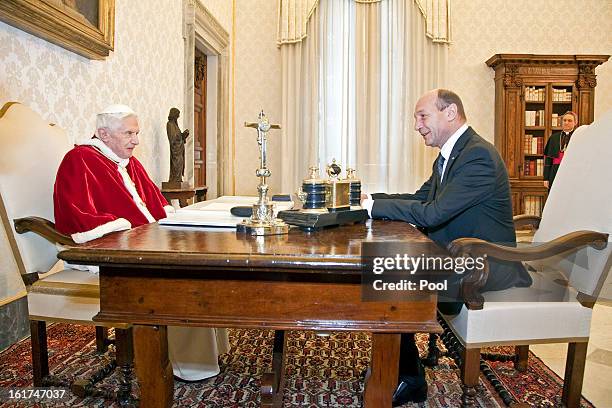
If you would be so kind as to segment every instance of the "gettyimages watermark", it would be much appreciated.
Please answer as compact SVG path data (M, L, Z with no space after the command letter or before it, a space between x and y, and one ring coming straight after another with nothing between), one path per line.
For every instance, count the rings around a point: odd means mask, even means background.
M457 301L459 292L458 285L462 276L475 270L485 268L486 257L453 257L445 250L433 243L410 243L399 241L395 242L362 242L362 301L412 301L429 299L429 295L433 292L449 301Z
M612 282L608 283L606 277L612 263L609 247L602 252L591 248L567 248L557 256L530 262L511 262L499 260L484 253L477 256L454 257L448 251L433 243L413 243L397 241L393 242L362 242L362 301L408 301L429 300L432 293L436 294L439 302L462 302L461 287L463 278L473 273L482 273L486 266L488 270L487 284L481 289L488 301L519 302L561 302L576 301L577 292L594 300L612 299ZM500 285L508 286L507 282L513 282L508 290L499 291ZM505 246L513 245L500 243Z

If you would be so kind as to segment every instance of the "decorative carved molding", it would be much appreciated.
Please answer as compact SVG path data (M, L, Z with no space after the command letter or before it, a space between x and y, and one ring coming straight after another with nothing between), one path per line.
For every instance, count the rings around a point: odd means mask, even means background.
M196 55L195 58L195 86L199 88L199 86L206 76L206 66L205 57L204 57L200 55Z
M211 46L215 52L220 54L222 50L229 46L229 34L209 11L202 5L200 1L196 1L195 19L195 23L197 26L196 32L204 34L207 44Z
M228 33L202 3L202 0L183 0L184 7L183 16L183 35L185 39L185 80L184 111L183 122L186 127L193 127L195 123L194 114L194 83L202 82L196 80L209 73L197 69L200 64L196 61L195 48L202 50L211 57L217 57L216 70L216 92L216 109L217 113L216 122L216 144L211 151L216 150L216 172L213 166L209 174L213 175L209 192L214 196L226 194L232 191L225 188L224 180L231 172L231 152L228 148L229 140L229 54L230 37ZM186 177L192 184L194 180L195 152L186 156ZM194 143L188 146L189 151L194 151ZM209 83L208 86L214 87L215 83ZM194 64L187 63L194 60Z
M522 78L518 76L519 72L519 64L506 64L504 78L503 82L506 88L518 87L522 87L523 82Z
M595 73L595 69L598 64L590 63L580 63L579 66L579 74L578 79L576 83L578 88L582 89L587 88L595 88L597 83Z

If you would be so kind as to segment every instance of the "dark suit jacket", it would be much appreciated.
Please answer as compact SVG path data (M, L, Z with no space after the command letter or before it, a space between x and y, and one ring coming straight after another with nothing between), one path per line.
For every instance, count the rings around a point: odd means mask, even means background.
M512 213L510 189L506 168L495 147L478 135L470 126L459 138L453 148L446 166L443 180L440 184L437 172L437 159L433 165L433 171L431 176L415 194L373 194L372 217L402 220L426 228L429 237L439 244L445 247L455 239L465 237L479 238L491 242L514 246L516 242ZM531 278L520 264L491 261L489 278L483 290L500 290L515 286L530 286Z
M548 188L551 188L560 164L553 164L553 159L558 157L561 149L561 144L562 132L558 132L551 135L547 141L544 150L544 160L543 179L549 182ZM570 142L574 129L568 134L566 142L564 138L566 144Z

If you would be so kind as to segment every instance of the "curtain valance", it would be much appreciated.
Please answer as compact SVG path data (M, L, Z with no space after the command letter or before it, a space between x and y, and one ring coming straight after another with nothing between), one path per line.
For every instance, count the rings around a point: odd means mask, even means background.
M278 45L300 42L307 36L307 24L315 8L318 6L319 0L279 0L278 15L278 24L277 41ZM435 42L450 42L451 37L450 0L413 0L417 5L426 22L426 35ZM358 3L376 3L382 0L352 0Z

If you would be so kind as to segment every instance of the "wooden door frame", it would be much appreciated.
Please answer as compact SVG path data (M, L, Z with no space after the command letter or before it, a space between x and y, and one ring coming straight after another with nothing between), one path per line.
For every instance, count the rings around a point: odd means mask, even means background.
M216 171L207 170L207 183L211 198L230 193L232 168L229 133L229 34L208 10L196 0L183 0L184 56L185 63L184 78L184 93L183 126L194 132L194 80L195 76L194 61L196 48L205 53L209 59L216 59L216 85L207 80L207 87L216 86L216 135L207 135L207 142L212 137L216 146L207 146L207 151L212 153L216 152ZM194 185L194 157L193 152L194 138L189 137L186 144L186 157L185 180ZM208 181L213 181L211 186Z

